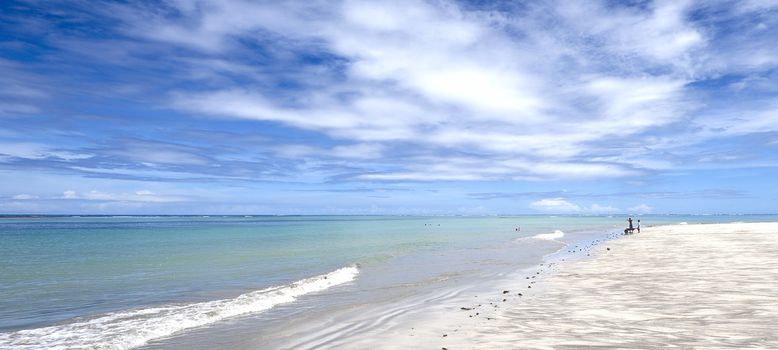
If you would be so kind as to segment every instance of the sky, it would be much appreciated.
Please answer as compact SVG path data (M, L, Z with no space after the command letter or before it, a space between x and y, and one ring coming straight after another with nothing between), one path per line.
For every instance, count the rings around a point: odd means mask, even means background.
M417 215L778 213L778 1L401 1L241 1L207 0L135 1L7 1L0 2L0 214L398 214Z

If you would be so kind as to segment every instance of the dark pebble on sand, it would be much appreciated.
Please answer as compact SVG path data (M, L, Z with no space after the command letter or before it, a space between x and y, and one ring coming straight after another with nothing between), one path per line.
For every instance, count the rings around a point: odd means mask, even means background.
M443 337L447 337L447 334L444 334Z
M611 249L609 248L605 248L609 251Z
M521 293L516 294L519 296L523 296L523 294Z
M466 310L464 311L470 310L473 308L461 307L461 310Z
M505 290L501 293L506 294L510 293L508 292L510 291Z
M528 286L528 288L531 288L531 286Z

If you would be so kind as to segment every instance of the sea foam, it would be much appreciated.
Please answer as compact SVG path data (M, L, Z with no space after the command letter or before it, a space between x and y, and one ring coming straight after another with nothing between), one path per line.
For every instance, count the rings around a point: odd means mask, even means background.
M0 334L0 349L71 349L75 348L102 349L128 349L140 346L151 340L171 335L184 330L214 323L227 318L263 311L271 308L279 304L292 302L299 296L319 291L354 280L359 272L357 266L349 266L321 275L305 279L283 286L272 287L243 294L235 298L189 304L158 307L112 313L84 321Z
M556 230L552 233L539 234L532 236L532 238L548 240L555 240L564 237L564 232L560 230Z

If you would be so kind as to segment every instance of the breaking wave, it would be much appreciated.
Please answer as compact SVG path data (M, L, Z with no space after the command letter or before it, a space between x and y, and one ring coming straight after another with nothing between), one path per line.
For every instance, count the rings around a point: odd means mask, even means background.
M77 348L100 349L129 349L143 345L151 340L171 335L184 330L214 323L227 318L268 310L276 305L291 302L305 294L322 291L331 287L353 281L359 273L357 266L349 266L321 275L305 279L283 286L272 287L243 294L235 298L188 304L157 307L112 313L84 321L0 334L0 349L68 349Z
M564 237L564 232L560 230L556 230L552 233L538 234L531 237L537 239L551 240L555 240Z

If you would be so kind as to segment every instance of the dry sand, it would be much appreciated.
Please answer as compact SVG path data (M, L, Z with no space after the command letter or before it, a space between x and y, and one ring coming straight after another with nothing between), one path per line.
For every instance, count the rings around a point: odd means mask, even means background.
M734 223L726 224L664 226L644 229L642 233L623 237L595 247L592 254L595 258L563 263L558 271L542 280L543 291L520 300L512 300L503 307L494 320L479 322L469 330L447 337L438 348L459 349L538 349L627 348L648 349L661 348L706 349L724 348L739 349L749 348L778 349L778 223Z
M680 225L645 228L641 233L575 248L561 263L541 266L518 273L492 285L460 290L448 295L409 303L400 308L389 308L363 318L381 322L349 334L329 328L328 332L311 332L307 340L298 342L290 348L392 349L645 349L669 348L690 349L778 349L778 223L734 223L730 224Z

